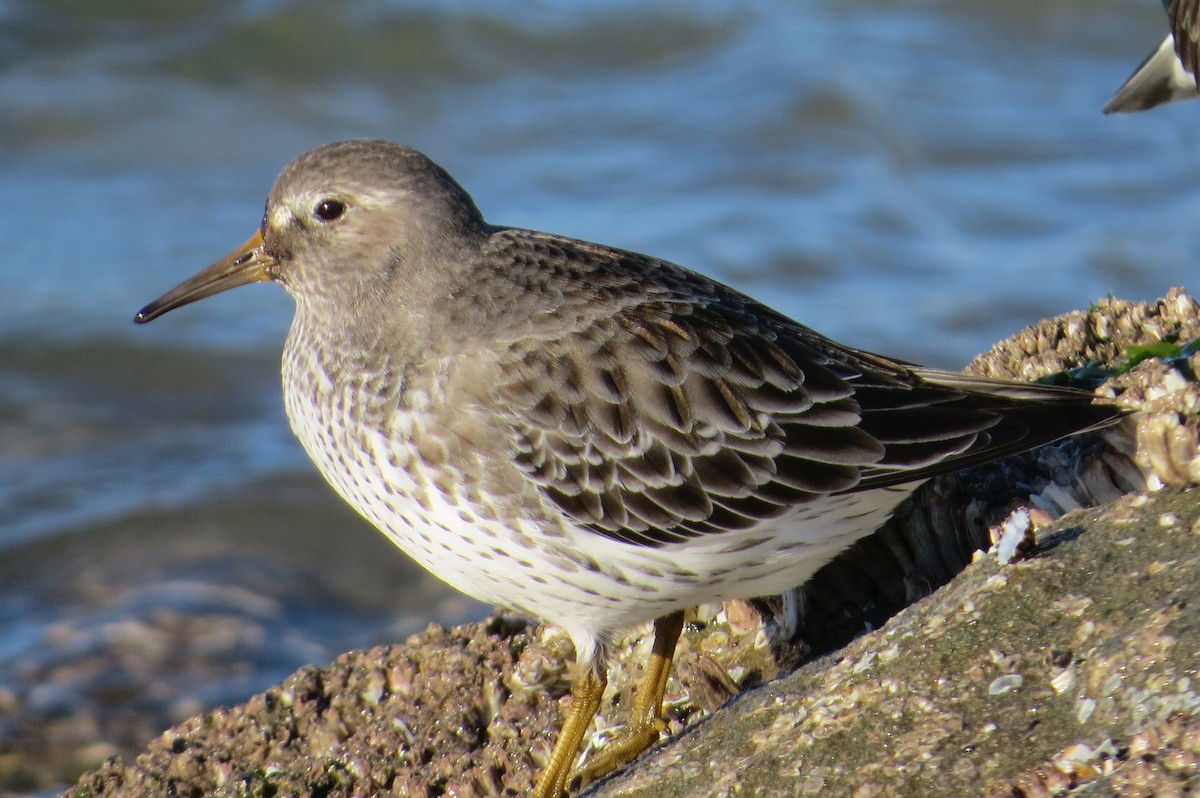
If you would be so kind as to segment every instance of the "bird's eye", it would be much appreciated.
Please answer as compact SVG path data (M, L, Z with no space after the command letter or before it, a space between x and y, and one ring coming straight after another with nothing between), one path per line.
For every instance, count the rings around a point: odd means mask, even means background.
M341 216L344 212L346 208L345 204L339 200L331 199L326 199L319 202L314 209L314 215L319 219L325 222L333 221Z

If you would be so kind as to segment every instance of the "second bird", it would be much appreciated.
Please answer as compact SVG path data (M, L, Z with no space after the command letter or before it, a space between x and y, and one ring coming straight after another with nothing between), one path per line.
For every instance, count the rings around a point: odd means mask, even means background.
M1164 40L1139 66L1103 108L1105 113L1121 113L1145 110L1170 102L1200 97L1197 75L1200 70L1200 0L1164 0L1163 4L1168 16L1170 31Z

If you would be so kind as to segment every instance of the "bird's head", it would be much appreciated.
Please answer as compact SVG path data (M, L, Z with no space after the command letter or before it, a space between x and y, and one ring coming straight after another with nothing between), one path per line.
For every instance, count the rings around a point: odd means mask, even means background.
M443 170L419 152L407 147L378 140L353 140L326 145L303 154L284 168L270 192L260 229L240 247L143 308L134 319L144 324L174 309L243 284L268 281L280 282L302 306L341 314L352 313L357 307L397 296L414 309L428 296L443 294L454 284L456 265L465 261L462 249L477 245L487 226L469 195Z

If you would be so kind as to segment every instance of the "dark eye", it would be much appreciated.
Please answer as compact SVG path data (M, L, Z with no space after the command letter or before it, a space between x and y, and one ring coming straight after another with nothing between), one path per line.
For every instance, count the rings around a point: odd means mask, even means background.
M314 209L315 216L321 220L327 222L332 221L340 217L344 212L346 207L343 202L333 199L326 199L319 202Z

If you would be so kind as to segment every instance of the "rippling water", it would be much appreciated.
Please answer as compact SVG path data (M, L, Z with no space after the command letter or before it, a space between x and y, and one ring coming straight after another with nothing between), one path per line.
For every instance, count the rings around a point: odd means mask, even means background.
M388 137L420 147L460 179L493 222L540 228L652 253L724 279L842 341L953 368L1022 326L1109 294L1149 300L1175 284L1195 285L1200 205L1200 101L1132 117L1102 117L1101 105L1166 29L1159 4L1150 0L731 3L681 0L402 2L0 2L0 424L0 750L28 738L38 718L61 718L84 704L103 716L149 701L171 718L260 689L298 665L480 611L419 574L321 485L285 426L278 386L278 359L291 301L270 285L238 290L137 329L129 321L138 307L244 240L257 225L268 185L284 163L311 145L354 136ZM137 748L152 732L100 726L71 733ZM133 650L177 676L138 668Z

